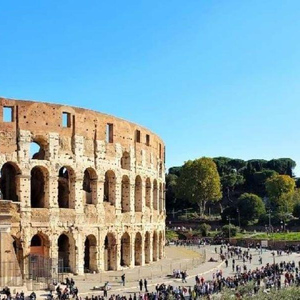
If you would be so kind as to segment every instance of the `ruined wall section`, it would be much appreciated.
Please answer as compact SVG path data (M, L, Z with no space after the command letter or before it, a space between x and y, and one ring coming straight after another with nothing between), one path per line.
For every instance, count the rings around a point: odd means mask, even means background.
M151 238L154 231L165 232L165 212L164 201L162 201L162 210L154 209L154 193L160 202L164 196L164 191L158 190L159 186L164 187L165 179L164 159L165 151L163 141L150 131L136 124L111 116L84 109L60 105L0 98L0 169L5 163L9 162L13 164L17 170L17 192L20 210L20 217L12 226L12 235L16 235L24 241L25 253L29 248L31 237L35 234L42 232L50 237L51 250L49 256L55 256L55 244L59 235L64 232L71 232L79 243L79 253L82 253L81 241L91 232L101 240L100 246L103 247L105 235L109 232L115 232L118 239L127 231L133 236L139 232L144 235L149 231ZM45 172L45 208L31 208L31 172L34 167L38 167ZM71 169L69 176L73 177L70 192L73 209L59 208L58 203L58 178L59 170L63 166ZM93 205L84 204L83 185L84 171L89 168L95 170L96 174L94 181L97 190L92 196ZM115 173L115 205L103 201L105 173L110 170ZM130 183L130 212L121 212L121 200L122 180L123 176L128 176ZM141 177L141 190L142 208L140 212L136 212L134 204L135 192L135 181L137 176ZM44 152L44 159L32 159L30 151L30 142L36 142L43 146ZM130 165L128 169L121 168L121 159L124 152L128 152L130 157ZM151 181L150 207L146 206L146 178ZM4 108L11 108L11 122L4 122ZM113 124L112 135L107 137L107 124ZM67 113L67 126L63 126L63 113ZM153 190L155 180L157 184L157 190ZM137 140L137 133L141 137ZM22 229L20 234L20 225Z

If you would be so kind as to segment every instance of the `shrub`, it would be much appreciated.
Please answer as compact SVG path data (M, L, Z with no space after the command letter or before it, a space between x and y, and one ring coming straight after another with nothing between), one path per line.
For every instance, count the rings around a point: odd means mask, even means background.
M224 225L222 228L222 232L224 236L225 237L229 238L229 231L230 233L230 237L235 237L239 230L239 227L237 227L231 224L230 225L228 224L229 225Z

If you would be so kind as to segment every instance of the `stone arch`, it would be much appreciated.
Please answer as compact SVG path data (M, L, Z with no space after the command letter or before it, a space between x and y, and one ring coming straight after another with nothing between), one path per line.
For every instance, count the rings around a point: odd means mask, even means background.
M120 261L120 265L124 267L129 267L130 265L131 255L130 251L131 249L130 237L128 233L126 232L122 235L121 240L121 250Z
M57 242L58 248L58 259L59 273L68 273L73 272L77 269L75 268L76 264L75 243L75 242L73 237L69 234L65 233L62 233L59 237Z
M30 191L31 207L34 208L45 208L49 207L49 173L47 169L45 167L41 166L35 166L31 171L31 182L30 180L31 187Z
M155 230L153 233L153 261L157 261L158 259L158 240L157 233Z
M142 236L138 231L135 236L134 252L135 264L137 266L141 266L142 264Z
M155 179L153 183L153 206L154 210L157 210L158 209L157 202L157 195L158 189L157 184L157 180Z
M19 168L16 164L11 162L7 162L2 166L0 174L0 199L9 200L13 200L11 201L18 202L19 200L19 180L18 175L22 174Z
M116 238L114 234L112 233L108 233L105 238L104 245L104 260L105 270L107 271L112 270L116 270L117 268L117 247Z
M145 262L146 264L150 263L151 259L150 255L151 251L150 234L148 231L145 234L145 242L144 246L145 250Z
M45 257L49 257L49 252L50 244L48 236L44 234L38 233L32 237L30 245L30 254L38 255L41 256Z
M142 181L140 176L138 175L135 180L135 212L142 212Z
M104 192L104 198L103 200L112 204L113 205L115 205L115 201L116 195L115 196L116 186L116 178L115 173L111 170L110 170L105 173Z
M29 153L31 158L33 159L40 160L45 160L49 158L49 145L46 139L42 136L36 136L32 138L32 140L30 144L30 150L29 148L30 153Z
M98 177L96 172L93 168L89 167L90 168L85 169L84 173L83 184L83 193L84 203L87 204L97 204L97 181Z
M163 202L163 192L162 183L160 183L159 186L159 210L160 214L162 212Z
M128 176L124 175L122 178L121 193L121 204L122 212L129 212L130 210L130 181Z
M59 208L75 208L75 179L76 181L74 170L70 167L66 166L62 166L59 171L58 184L58 204Z
M129 152L125 151L125 153L124 151L121 159L121 168L123 169L130 170L130 156Z
M91 234L87 236L85 240L84 255L84 271L87 273L96 272L97 270L97 241L95 236Z
M147 178L146 181L145 190L146 188L146 194L145 192L146 198L145 196L146 207L150 208L151 206L151 183L150 178Z
M163 236L161 231L159 234L159 259L162 259L163 255Z

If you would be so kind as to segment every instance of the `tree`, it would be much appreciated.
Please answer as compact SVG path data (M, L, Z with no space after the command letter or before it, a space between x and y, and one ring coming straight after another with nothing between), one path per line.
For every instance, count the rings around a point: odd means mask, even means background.
M224 225L222 228L222 232L225 237L228 238L236 236L237 232L238 234L239 228L235 226L232 224L228 225Z
M295 161L289 158L280 158L278 159L273 159L269 161L268 160L267 166L268 168L273 170L282 175L286 175L293 176L293 169L294 169L296 165Z
M204 157L193 161L189 160L182 167L180 176L177 181L176 194L178 198L186 198L189 202L194 203L198 205L200 211L200 215L205 212L206 203L209 201L216 202L222 197L221 188L220 178L217 169L216 165L213 160L209 158Z
M270 202L271 206L278 212L287 212L292 210L293 195L295 187L295 183L294 179L287 175L275 175L267 180L266 183L266 189Z
M239 198L238 203L238 207L242 223L245 224L250 221L252 221L259 218L261 215L265 213L265 206L261 198L257 195L248 193L243 193Z
M226 194L228 200L231 201L231 196L230 196L236 186L241 185L244 183L244 177L236 172L237 171L233 171L229 174L224 175L221 177L221 181L223 189Z

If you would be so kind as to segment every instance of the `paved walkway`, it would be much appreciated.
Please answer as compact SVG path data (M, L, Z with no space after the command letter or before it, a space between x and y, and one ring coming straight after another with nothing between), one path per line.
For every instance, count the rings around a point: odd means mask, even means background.
M192 248L171 246L166 248L166 258L149 266L114 272L108 272L108 276L112 279L110 281L112 288L107 295L116 294L127 295L139 292L138 280L146 278L148 282L148 290L151 292L155 290L155 286L162 283L169 284L176 286L194 286L195 282L195 275L202 276L207 280L212 279L212 274L221 268L225 277L235 275L232 271L232 260L230 259L227 269L224 262L219 259L219 254L215 254L215 246L206 246L206 261L201 264L196 264L192 266L190 263L199 259L200 254L203 248L199 250L196 246ZM93 286L102 286L104 282L101 278L101 274L93 274L85 276L73 276L79 291L79 295L83 297L94 295L102 295L104 292L92 290ZM190 266L187 270L188 276L187 283L182 284L181 279L174 279L169 276L172 272L172 267L181 266L181 270L185 270L186 265ZM297 265L300 258L299 254L294 253L290 255L275 256L275 262L294 260ZM251 265L247 262L246 264L248 269L254 269L260 266L258 259L260 255L255 249L250 249L253 258ZM273 263L273 257L270 251L264 251L261 255L263 260L263 266L267 263ZM146 268L155 270L160 268L161 272L158 276L149 277ZM121 284L120 275L123 271L127 277L125 288ZM37 292L38 299L45 299L47 292ZM235 259L235 265L239 265L243 266L243 261ZM208 262L210 257L217 259L217 262ZM217 247L219 253L220 246Z

